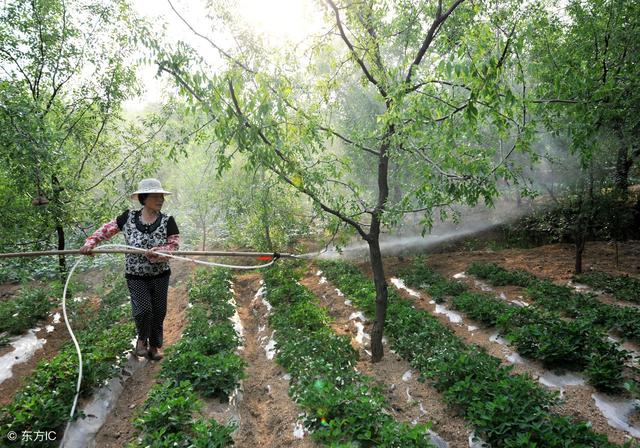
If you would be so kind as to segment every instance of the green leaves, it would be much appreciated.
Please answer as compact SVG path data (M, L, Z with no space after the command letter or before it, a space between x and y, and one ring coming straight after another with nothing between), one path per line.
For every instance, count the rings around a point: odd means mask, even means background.
M568 445L591 447L613 447L604 435L593 432L588 423L576 422L549 412L549 408L555 403L555 397L537 384L529 376L512 374L510 366L502 366L500 360L488 355L476 346L466 346L445 326L429 313L415 309L410 301L405 300L390 292L388 313L389 321L386 326L391 346L425 377L433 381L436 388L443 391L446 400L474 426L476 435L495 447L540 446L562 448ZM357 269L344 263L322 262L321 267L325 276L335 284L358 306L370 313L374 310L375 292L372 282L359 273ZM487 297L478 295L474 297L464 293L474 304ZM521 321L533 318L532 314L526 307L522 312L526 314ZM604 372L609 366L600 365L597 372ZM410 286L418 287L419 283Z
M305 424L312 432L313 437L322 443L333 446L351 446L355 444L396 447L431 447L427 433L428 425L419 424L412 426L394 421L385 410L386 404L381 390L373 385L371 379L358 373L354 368L358 354L351 345L349 337L336 335L329 326L327 311L319 306L317 298L307 289L295 281L300 274L289 267L282 267L267 270L264 277L267 290L267 298L273 306L273 311L269 319L270 325L274 328L278 351L276 359L292 375L290 395L306 412Z
M142 433L133 447L183 447L222 448L233 444L232 434L235 429L234 425L221 425L213 419L196 419L195 415L202 407L202 403L197 399L196 392L203 397L218 397L226 400L237 387L244 374L245 362L235 352L240 341L228 318L234 314L234 307L228 303L233 297L229 289L232 276L228 270L198 270L195 277L189 284L189 294L192 304L187 313L188 323L181 339L166 351L160 374L165 380L162 384L154 386L142 409L138 413L134 426Z
M188 311L189 322L181 340L167 350L167 357L162 366L161 377L172 380L176 385L187 380L191 387L205 397L215 396L228 397L244 377L245 362L235 352L240 341L229 319L236 311L231 303L233 296L229 289L232 276L229 270L216 269L218 270L199 270L189 285L190 302L195 303Z
M232 425L221 425L214 419L195 419L193 414L200 410L202 405L193 392L191 384L187 381L183 381L178 384L169 381L153 386L149 396L134 422L134 427L143 433L138 441L129 445L131 447L177 447L222 448L233 444L232 433L236 428Z
M583 274L575 275L574 278L577 282L584 283L598 289L611 294L617 299L622 300L640 303L640 281L630 276L616 276L603 272L591 272Z
M156 158L150 150L156 144L143 128L123 123L122 104L139 91L135 74L133 36L137 36L139 22L124 0L105 2L89 0L46 0L26 2L12 0L5 3L0 14L0 64L3 68L3 78L0 85L0 178L10 179L1 190L2 196L14 199L0 225L0 239L8 245L35 241L38 248L49 248L56 228L66 230L86 227L86 223L95 219L99 222L112 217L114 202L123 202L114 194L94 194L100 186L105 192L116 191L124 186L114 177L124 172L135 178L151 165ZM11 222L21 222L20 231L15 231Z
M51 291L41 288L33 289L26 287L22 287L17 297L0 302L0 333L12 335L17 335L33 327L37 321L46 317L53 304L51 298Z
M481 318L483 308L491 308L493 316L486 323L497 324L521 354L540 360L549 365L558 365L573 368L580 365L595 388L609 392L620 391L622 387L624 364L629 355L616 343L608 341L602 328L620 332L628 339L637 339L640 326L640 312L632 308L625 308L602 303L595 297L574 292L569 286L557 285L547 280L541 280L526 271L505 269L492 263L475 262L466 269L469 273L488 280L494 285L515 285L527 287L526 295L535 301L535 307L515 308L497 299L477 296L473 302L462 296L455 298L453 303L472 317ZM564 320L556 313L560 313L574 320Z
M633 117L637 116L637 81L640 75L637 64L630 62L638 59L637 35L639 11L637 3L618 3L611 1L569 2L567 9L568 17L566 21L559 17L542 17L534 32L535 37L531 42L532 75L540 81L534 87L539 98L570 100L572 102L544 105L537 109L537 113L548 118L547 127L565 131L572 137L571 144L573 151L587 155L595 145L598 153L610 152L612 140L608 137L606 145L599 142L599 136L620 133L631 136L630 131L635 126ZM616 146L626 143L614 142Z

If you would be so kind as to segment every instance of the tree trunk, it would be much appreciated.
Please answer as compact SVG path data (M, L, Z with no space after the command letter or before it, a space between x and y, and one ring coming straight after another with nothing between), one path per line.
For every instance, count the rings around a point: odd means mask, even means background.
M592 209L594 202L594 187L592 165L590 165L589 176L587 188L587 199L584 198L584 182L580 183L579 200L577 208L578 214L574 230L575 256L575 274L581 274L583 269L582 263L583 259L583 254L587 238L587 234L591 220Z
M264 235L265 242L267 251L273 252L274 248L272 240L270 233L270 212L271 208L270 187L267 183L265 179L265 171L260 169L260 175L259 179L262 186L262 198L261 211Z
M371 342L372 362L377 362L381 360L384 354L382 342L388 302L388 287L385 276L378 236L368 241L370 254L370 262L373 273L376 292L376 315L371 334Z
M206 249L206 245L207 233L206 224L203 225L202 244L202 250L205 251Z
M628 197L629 175L629 171L634 161L629 156L629 151L626 140L620 128L618 129L619 143L619 147L617 152L614 183L617 191L624 200Z
M378 199L376 207L372 213L370 229L367 240L370 252L370 263L372 268L376 290L376 318L372 329L371 338L371 342L372 362L377 362L381 360L384 354L382 340L386 315L388 294L379 241L382 215L384 213L389 195L388 175L389 163L387 152L389 148L389 140L387 140L381 145L378 163ZM388 134L390 139L395 132L395 127L390 125ZM387 101L387 108L391 106Z
M584 234L581 234L577 240L576 238L575 247L575 274L581 274L583 269L582 264L583 257L583 253L585 248L586 239L584 238Z
M58 250L65 250L65 235L62 220L61 221L63 206L60 198L60 194L63 189L60 184L59 180L56 175L52 175L52 179L53 193L52 198L53 212L55 219L55 228L58 242L57 247ZM67 271L65 255L60 255L58 260L59 262L59 269L63 282Z
M265 241L267 246L267 251L272 252L274 251L273 246L272 240L270 234L270 226L267 218L264 222Z
M618 151L616 162L615 178L615 182L616 190L620 193L623 198L626 198L628 194L628 179L629 173L632 163L628 156L628 152L626 146L625 148L621 147Z
M59 250L65 250L65 236L64 229L60 222L58 221L55 227L58 241L57 248ZM64 255L59 255L59 270L63 278L67 271L66 266L66 260Z

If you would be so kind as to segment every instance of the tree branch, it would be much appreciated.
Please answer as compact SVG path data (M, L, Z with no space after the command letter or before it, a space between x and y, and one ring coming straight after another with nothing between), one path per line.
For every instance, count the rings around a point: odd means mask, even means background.
M278 175L283 180L297 190L305 194L317 204L325 211L337 217L350 225L366 240L369 237L360 224L339 211L328 206L313 192L299 183L294 183L284 172L273 165L269 165L268 168ZM263 135L260 129L252 125L244 114L241 108L234 89L232 81L228 78L228 84L230 93L235 110L236 115L244 127L256 129L262 142L272 149L281 160L290 165L294 165L270 140Z
M444 177L455 180L459 180L461 181L468 180L471 178L466 175L461 175L454 173L448 172L441 168L439 164L438 164L426 154L426 148L414 148L415 153L435 169L437 173Z
M496 68L500 68L503 64L506 58L506 57L511 40L516 28L517 23L515 20L514 23L510 33L509 34L504 48L500 58L496 66Z
M380 153L377 151L364 146L353 141L333 130L320 125L319 129L323 131L327 132L339 138L345 142L354 146L364 151L376 156L380 156Z
M90 191L98 186L112 174L124 165L125 162L135 153L141 148L146 145L163 129L169 119L167 118L161 125L148 139L141 143L135 146L130 153L126 155L120 163L106 174L98 181L91 186L84 190L86 192Z
M35 93L34 100L37 100L40 95L40 90L39 86L41 78L43 73L45 61L44 42L42 31L42 24L38 15L37 8L35 0L31 0L31 4L33 11L34 18L37 25L39 42L39 48L41 60L39 66L36 71L34 82Z
M22 75L25 80L28 83L30 91L32 92L32 96L35 97L36 94L34 86L31 80L23 69L19 63L16 58L15 58L6 50L2 48L0 48L0 52L4 53L16 66L18 70Z
M502 166L515 150L517 146L517 137L512 147L505 156L500 162L499 164L494 167L489 175L489 176L495 174L496 171Z
M533 103L540 103L544 104L555 103L559 103L576 104L583 103L583 101L576 100L570 99L534 99L530 101Z
M465 85L442 80L430 80L428 81L423 81L405 89L403 93L410 93L417 90L423 86L427 84L439 84L448 86L453 87L459 87L465 89L469 91L472 89Z
M365 5L369 7L365 14L367 14L366 18L358 14L358 18L361 24L365 29L369 35L372 39L371 41L374 47L374 59L379 71L382 73L386 73L386 71L382 60L380 51L379 40L371 18L372 14L371 3Z
M239 61L232 56L216 44L208 37L202 34L195 30L191 24L178 12L172 3L171 0L167 0L171 8L181 21L197 36L207 41L211 45L226 58L236 65L248 72L253 74L257 74L257 72L249 67L245 64Z
M80 177L85 166L86 162L96 147L102 133L105 127L108 120L108 116L104 116L99 129L96 135L93 143L90 149L86 153L76 174L75 178L77 181Z
M61 87L69 80L71 76L67 77L63 82L56 86L56 79L59 69L60 61L62 54L66 37L66 29L67 25L66 18L67 10L65 1L61 0L62 8L62 25L61 38L55 65L54 69L51 75L51 80L52 94L46 106L44 116L48 113L56 95Z
M176 79L180 85L186 89L192 96L202 103L205 103L204 99L195 91L195 89L190 86L178 73L172 69L168 68L164 61L160 61L158 71L163 71L168 73Z
M463 104L458 107L448 115L438 118L434 120L433 121L437 123L442 122L453 117L454 115L463 110L469 105L469 104L468 100L467 102Z
M358 202L362 207L364 212L367 213L372 214L373 210L369 207L367 205L364 200L363 200L352 186L345 182L335 179L326 179L327 182L330 182L338 184L344 186L351 191Z
M425 54L432 42L437 30L457 7L465 0L455 0L449 9L442 15L442 0L439 0L438 9L436 13L436 17L433 22L420 48L408 70L407 74L405 78L405 84L410 84L414 68L420 64Z
M325 1L333 11L335 16L340 35L342 39L349 49L356 62L361 68L365 76L371 83L377 87L381 95L386 98L387 96L387 92L373 76L360 56L356 52L355 48L346 35L340 16L338 7L333 0L325 0Z

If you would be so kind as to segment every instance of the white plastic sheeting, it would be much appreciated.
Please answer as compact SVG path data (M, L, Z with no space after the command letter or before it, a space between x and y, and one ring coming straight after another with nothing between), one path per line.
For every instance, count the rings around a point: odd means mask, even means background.
M47 342L46 339L39 339L35 333L41 329L31 329L24 335L18 337L9 343L10 345L14 347L14 350L0 357L0 384L12 376L12 370L14 366L28 361L38 349L42 348L45 343Z

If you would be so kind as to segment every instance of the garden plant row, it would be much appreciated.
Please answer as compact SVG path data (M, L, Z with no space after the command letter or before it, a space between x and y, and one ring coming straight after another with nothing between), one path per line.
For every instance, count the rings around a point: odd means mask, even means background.
M33 287L22 285L16 297L0 302L0 346L6 345L9 341L11 336L19 335L32 328L40 321L46 318L51 310L60 303L57 299L62 296L63 286L59 279L48 283L46 287L42 286ZM78 289L81 285L75 282L71 282L67 294L68 298L73 295L72 291ZM73 306L73 302L69 301L68 308ZM11 268L5 272L14 272Z
M480 278L485 279L495 286L512 285L526 287L526 295L534 301L538 307L561 313L565 316L582 321L584 326L593 325L606 330L616 332L626 339L640 342L640 309L607 304L599 301L595 295L576 292L571 287L564 285L558 285L548 280L540 279L528 272L521 270L507 270L493 263L487 263L475 262L468 267L467 272Z
M617 276L602 272L594 271L573 276L575 281L586 284L592 287L613 295L616 299L638 303L640 303L640 280L626 275L621 276Z
M197 397L217 397L226 401L244 376L245 363L236 352L240 340L229 318L235 313L230 289L231 273L226 270L200 270L189 286L190 307L187 316L188 322L181 339L167 350L160 374L164 382L153 387L148 398L134 422L134 427L140 431L140 437L129 447L177 447L220 448L233 445L232 435L236 425L222 425L214 419L197 416L203 405Z
M15 298L0 302L0 346L5 345L9 342L9 336L19 335L31 328L40 320L46 318L50 310L58 302L52 299L52 296L60 296L51 290L44 288L37 288L23 287Z
M269 320L270 326L274 329L277 349L276 360L291 374L290 395L306 414L305 425L317 441L335 448L360 447L432 447L428 433L429 425L419 424L413 426L395 421L388 413L386 401L379 387L374 384L372 379L356 371L357 353L352 347L348 336L336 334L330 327L330 318L326 310L320 306L318 298L306 288L297 282L302 272L288 265L269 269L264 276L267 289L267 297L273 308Z
M487 354L478 346L465 344L449 329L428 312L415 309L410 302L401 298L394 291L390 291L385 332L393 349L404 358L437 388L442 392L447 403L453 407L473 425L478 436L494 447L608 447L617 446L608 442L606 436L592 431L589 423L579 422L550 412L550 407L557 403L557 394L545 390L527 375L512 375L512 367L502 365L500 360ZM321 262L320 266L325 276L358 306L371 316L375 316L375 289L373 283L354 266L343 263Z
M69 340L54 358L40 362L13 399L12 403L0 409L0 433L4 439L11 430L18 435L17 443L21 443L21 435L25 433L33 434L37 431L55 431L59 436L63 425L67 422L76 391L78 370L78 360L74 345ZM81 396L88 396L97 388L120 371L124 358L123 354L131 349L131 337L135 329L128 315L127 301L128 295L123 279L120 279L109 293L103 296L97 312L86 302L77 308L77 312L72 321L72 325L83 354L83 378L81 388ZM34 446L39 443L43 446L45 442L33 442Z
M625 362L628 358L628 354L620 349L619 344L609 340L603 330L593 326L592 322L581 320L563 320L559 314L543 308L517 306L488 294L469 292L463 284L448 280L428 267L423 258L417 258L399 274L412 287L423 288L430 292L434 284L453 284L448 289L456 293L451 295L451 303L454 308L463 312L470 318L489 326L496 326L521 355L541 361L546 366L550 368L562 367L574 370L583 370L593 386L605 392L618 392L622 390ZM513 282L523 282L530 274L518 271L513 273ZM468 272L478 272L473 264ZM500 279L504 280L505 276L501 275Z

